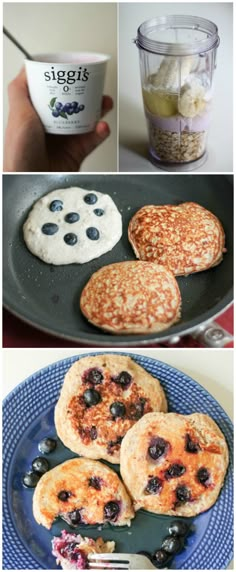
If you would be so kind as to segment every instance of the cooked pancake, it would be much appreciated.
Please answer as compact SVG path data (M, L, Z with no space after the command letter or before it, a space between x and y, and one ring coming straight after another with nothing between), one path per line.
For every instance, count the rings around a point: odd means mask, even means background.
M137 258L166 266L176 275L186 275L206 270L219 264L222 260L225 250L225 237L223 227L216 216L198 204L191 202L187 202L179 205L144 206L134 215L129 224L128 231L129 240L133 248Z
M54 190L41 198L33 206L23 227L24 239L29 250L35 255L47 263L57 265L65 265L75 263L85 263L111 250L120 239L122 234L122 221L121 216L115 204L110 196L96 191L90 191L77 187Z
M108 522L118 526L125 525L130 525L130 521L134 516L131 500L123 484L116 473L106 465L97 461L83 458L76 458L67 461L50 470L42 476L36 487L33 498L33 515L37 522L50 529L56 518L60 517L74 528L82 524L100 524Z
M66 374L60 397L55 409L55 422L57 433L64 444L74 452L89 458L97 459L101 458L114 463L119 463L121 441L128 430L145 414L151 411L167 411L167 405L165 395L159 381L127 356L106 354L108 355L87 356L74 363Z
M180 316L181 298L178 285L172 272L163 266L147 262L128 261L109 265L102 268L92 275L82 292L80 302L81 311L90 322L103 330L116 334L129 334L134 333L139 334L163 331L178 321Z
M189 517L194 516L210 508L216 501L223 483L228 463L228 448L224 437L216 423L207 415L200 413L185 416L174 413L148 413L126 434L121 447L121 474L124 482L134 501L135 510L142 508L153 513Z

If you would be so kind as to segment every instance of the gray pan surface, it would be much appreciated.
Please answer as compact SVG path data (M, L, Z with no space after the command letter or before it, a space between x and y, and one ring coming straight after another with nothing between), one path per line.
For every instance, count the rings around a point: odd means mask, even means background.
M70 175L3 175L3 299L5 307L23 320L48 333L88 345L115 346L138 346L154 342L166 341L170 336L187 334L202 323L213 318L230 304L233 298L233 181L229 176L217 175ZM87 322L80 312L79 303L81 291L93 272L110 263L136 258L127 237L127 228L129 220L140 207L146 204L177 204L182 201L195 201L213 212L221 221L225 229L227 252L222 263L218 266L207 271L185 277L179 277L178 282L182 296L182 317L179 323L162 333L146 335L124 335L116 336L104 333ZM55 266L46 264L31 254L24 244L22 226L33 204L43 195L57 188L63 188L77 185L89 190L95 190L110 194L122 214L123 222L123 235L119 243L108 253L88 263L81 265Z

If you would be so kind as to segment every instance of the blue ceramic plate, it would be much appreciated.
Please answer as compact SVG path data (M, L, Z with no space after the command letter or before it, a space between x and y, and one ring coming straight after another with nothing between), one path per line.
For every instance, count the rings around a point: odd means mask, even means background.
M79 358L76 356L53 364L34 374L17 387L5 400L3 410L3 450L4 454L3 471L3 569L58 569L54 558L51 554L51 537L59 534L62 529L70 530L66 523L56 522L50 532L37 524L32 516L32 499L33 491L22 486L22 476L30 467L31 462L38 454L38 443L44 436L56 436L53 418L54 406L57 401L64 376L71 364ZM233 487L232 468L233 430L231 422L219 404L200 385L183 373L162 362L146 357L133 354L128 354L155 377L159 378L167 395L170 410L184 414L199 412L207 413L216 421L226 438L230 453L230 463L223 489L214 507L201 515L193 519L191 532L187 537L184 549L171 561L170 568L177 569L225 569L232 558L233 544ZM98 531L96 526L78 530L83 534L95 537L102 534L104 539L113 539L116 543L116 550L122 552L135 552L139 550L152 551L160 547L160 539L166 535L171 517L164 517L143 511L139 511L130 528L107 525ZM56 450L47 457L52 467L65 460L75 456L59 442Z

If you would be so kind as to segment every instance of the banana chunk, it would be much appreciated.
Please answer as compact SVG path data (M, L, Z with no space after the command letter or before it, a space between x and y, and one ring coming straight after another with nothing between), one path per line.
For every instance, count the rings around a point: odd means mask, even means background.
M186 85L181 89L180 96L178 102L178 111L182 116L192 118L200 114L206 108L205 92L204 88L200 85L196 86L196 85L192 86Z

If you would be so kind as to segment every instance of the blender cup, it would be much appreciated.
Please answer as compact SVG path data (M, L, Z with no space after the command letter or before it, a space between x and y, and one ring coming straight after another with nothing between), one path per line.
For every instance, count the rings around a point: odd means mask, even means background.
M191 170L203 163L206 158L206 147L208 130L211 119L212 97L212 85L214 70L216 66L216 51L219 44L218 30L215 24L205 19L193 16L163 16L146 21L138 28L137 37L135 43L139 49L141 81L144 106L149 136L149 150L152 161L160 167L169 170Z

